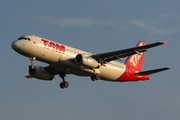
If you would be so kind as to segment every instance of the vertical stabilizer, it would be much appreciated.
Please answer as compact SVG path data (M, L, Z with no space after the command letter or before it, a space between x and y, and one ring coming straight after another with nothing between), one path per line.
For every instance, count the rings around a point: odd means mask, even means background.
M142 71L144 58L145 54L145 52L137 52L137 54L132 55L128 57L125 63L126 65L139 71ZM138 47L146 45L146 43L141 41L137 44L136 48L137 47Z

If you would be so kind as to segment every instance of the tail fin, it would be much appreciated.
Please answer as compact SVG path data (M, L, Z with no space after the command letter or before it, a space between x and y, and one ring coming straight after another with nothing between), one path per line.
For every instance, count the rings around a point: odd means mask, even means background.
M144 58L145 54L145 52L139 52L141 53L137 52L137 54L132 55L128 57L125 63L126 65L139 71L142 71ZM146 45L146 43L141 41L137 44L136 48L137 47Z

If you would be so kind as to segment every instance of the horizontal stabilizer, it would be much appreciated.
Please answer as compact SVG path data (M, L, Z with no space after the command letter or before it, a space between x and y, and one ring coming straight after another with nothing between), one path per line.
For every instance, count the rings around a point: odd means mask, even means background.
M164 67L166 68L162 68L151 70L145 71L136 73L136 75L148 75L152 74L166 70L171 69L168 67Z

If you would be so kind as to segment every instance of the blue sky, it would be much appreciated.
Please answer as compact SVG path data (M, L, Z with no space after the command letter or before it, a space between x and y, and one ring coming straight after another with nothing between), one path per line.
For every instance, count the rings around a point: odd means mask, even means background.
M0 5L0 32L1 46L0 50L1 58L1 64L0 71L1 75L0 86L0 116L2 120L8 120L21 119L32 120L36 119L41 120L47 120L51 119L56 120L85 120L99 119L106 120L112 119L131 120L167 120L171 119L175 120L179 120L180 105L179 84L179 64L180 12L180 1L174 0L153 0L149 1L139 0L93 0L89 1L79 0L74 1L66 0L44 0L43 2L39 0L33 0L29 1L23 0L1 0ZM156 74L151 75L151 80L143 82L117 83L106 82L101 80L92 82L89 77L81 77L69 74L66 78L70 85L68 89L60 89L59 84L61 80L58 76L52 81L44 81L33 79L29 82L23 77L28 74L28 67L30 63L29 59L22 56L13 51L11 47L11 42L20 36L25 35L34 35L32 34L45 38L67 45L93 53L101 53L133 47L141 40L147 43L152 43L160 41L168 41L167 46L160 46L150 49L146 52L143 70L147 70L164 67L171 67L171 70L166 71ZM47 64L35 61L35 65L47 66Z

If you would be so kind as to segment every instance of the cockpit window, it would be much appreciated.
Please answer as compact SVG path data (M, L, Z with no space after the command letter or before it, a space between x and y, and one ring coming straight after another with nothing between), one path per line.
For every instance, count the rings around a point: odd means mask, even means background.
M19 37L18 40L29 40L30 41L32 39L25 37Z
M24 39L24 37L20 37L20 38L17 39L19 40Z

